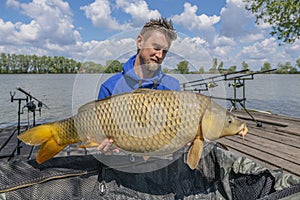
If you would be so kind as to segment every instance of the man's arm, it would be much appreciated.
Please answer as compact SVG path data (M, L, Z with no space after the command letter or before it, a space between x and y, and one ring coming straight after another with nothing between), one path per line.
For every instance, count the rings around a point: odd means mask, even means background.
M98 99L102 99L108 97L112 95L111 92L112 91L109 91L107 87L104 87L106 86L102 84L99 91L98 95Z

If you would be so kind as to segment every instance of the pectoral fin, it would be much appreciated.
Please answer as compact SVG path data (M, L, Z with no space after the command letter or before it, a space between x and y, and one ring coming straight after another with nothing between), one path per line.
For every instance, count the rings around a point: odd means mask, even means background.
M78 148L90 148L97 147L100 145L96 142L92 141L87 141L87 142L83 144L78 146Z
M146 161L150 159L150 156L143 156L144 161Z
M200 136L196 136L196 137L193 142L188 152L187 159L187 163L189 167L193 170L196 168L200 160L203 149L203 140Z

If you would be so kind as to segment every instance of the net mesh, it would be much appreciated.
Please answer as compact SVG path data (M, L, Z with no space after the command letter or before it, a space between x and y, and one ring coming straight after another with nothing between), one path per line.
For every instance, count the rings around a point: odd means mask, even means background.
M26 161L22 161L0 162L0 199L28 199L32 200L39 199L53 199L58 200L81 199L173 199L254 199L268 197L278 197L281 195L287 196L299 192L300 188L300 180L296 178L289 178L289 180L296 180L292 183L297 183L298 187L290 187L280 193L274 189L276 178L269 170L264 170L248 174L237 172L231 168L238 158L229 152L222 149L217 144L204 147L204 156L201 161L196 170L190 170L184 162L184 155L167 167L152 172L142 173L128 173L109 168L101 163L92 156L74 156L54 158L41 165L37 164L34 160ZM287 178L282 177L282 182Z

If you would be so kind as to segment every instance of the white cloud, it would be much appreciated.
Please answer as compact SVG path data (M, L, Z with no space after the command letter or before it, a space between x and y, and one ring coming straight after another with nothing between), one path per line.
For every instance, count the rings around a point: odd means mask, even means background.
M261 42L257 42L252 45L253 46L244 47L241 53L244 54L248 55L249 58L254 59L260 59L266 57L266 56L269 57L270 55L274 55L275 52L276 54L276 50L278 46L278 45L273 37L269 39L265 39Z
M198 31L204 28L209 27L219 22L220 19L221 18L215 15L209 17L209 16L202 14L199 17L196 13L198 9L199 8L195 5L193 6L189 3L185 3L184 6L184 10L181 14L173 16L172 18L176 24L177 23L183 25L187 28L192 31Z
M170 52L174 54L179 56L182 59L186 60L192 64L197 70L201 67L208 66L212 59L209 51L211 51L207 47L208 44L207 41L200 37L190 37L179 35L178 40L174 41L170 49Z
M85 11L86 17L91 20L93 24L97 27L101 27L113 30L122 30L122 31L134 28L135 27L141 27L145 22L152 18L158 18L162 15L156 10L150 10L146 1L140 0L116 0L114 5L112 1L106 0L96 0L96 1L86 6L81 7L80 9ZM123 12L130 16L130 21L125 22L121 23L117 19L113 17L112 13L114 8Z
M244 36L241 37L239 41L243 43L250 43L255 42L261 40L263 40L265 38L264 34L260 33L255 33L257 34L248 34Z
M19 8L20 7L20 3L18 1L14 0L7 0L6 3L7 6L10 6L15 8Z
M112 38L102 41L95 41L85 42L82 46L84 54L85 57L82 57L82 60L88 61L92 61L98 63L105 64L105 61L108 60L116 59L124 62L125 61L123 57L121 56L124 54L131 54L128 56L126 56L126 60L127 59L132 55L135 53L136 46L135 45L135 39L131 38L126 38L120 39Z
M215 34L215 29L213 25L214 25L219 22L220 18L220 17L215 15L211 16L208 16L204 14L198 15L197 14L198 7L195 5L193 6L189 3L185 3L184 6L184 10L181 14L175 15L172 18L173 22L181 25L185 28L200 35L211 43L214 39Z
M13 44L17 42L15 34L15 25L11 22L4 22L1 18L0 20L0 44L5 45Z
M121 8L124 12L130 15L131 15L134 27L139 27L143 25L144 25L145 22L152 18L157 18L161 17L159 11L155 10L150 10L146 1L140 0L116 0L116 4L117 8Z
M123 24L118 23L116 19L111 16L111 12L110 1L108 0L96 0L96 1L86 6L81 7L80 9L85 11L85 14L88 19L91 19L93 24L98 27L102 27L114 30L125 30L131 27L130 26L129 24Z
M283 49L284 47L285 53L288 57L289 58L292 60L293 60L293 62L300 58L300 40L296 40L294 44L287 44L283 46L282 45ZM293 58L295 59L292 59Z
M133 27L140 27L150 18L156 18L161 15L158 11L149 7L149 1L139 0L120 0L110 1L106 0L96 1L80 8L91 21L103 31L110 30L128 30L102 41L91 40L83 42L77 28L73 24L73 14L68 3L61 0L34 0L29 3L20 3L25 1L7 0L7 5L25 15L27 21L6 21L0 18L0 52L27 54L47 55L51 56L60 55L73 58L80 61L92 61L104 64L106 60L119 59L123 62L136 51L135 40L139 30L132 32ZM233 65L241 66L242 61L246 61L252 70L259 69L265 61L271 62L275 68L279 62L289 61L293 63L299 58L300 46L300 41L296 41L293 45L278 46L277 41L273 38L266 34L266 25L255 26L253 16L245 11L242 0L227 0L227 4L222 10L220 16L199 14L198 7L189 3L184 3L184 11L175 15L171 16L176 29L183 28L192 32L192 36L184 36L179 35L178 40L174 42L166 59L165 64L174 66L174 59L184 59L188 61L197 69L204 66L207 70L212 64L212 58L217 58L219 62L224 61L224 68ZM127 22L122 18L113 18L119 14L126 16ZM221 27L221 33L217 34L215 27ZM84 27L82 31L88 30Z
M231 52L233 48L234 47L228 46L218 46L214 49L213 50L214 56L212 56L220 59L218 60L222 60L228 56L228 52Z
M27 16L31 18L30 22L26 24L21 22L14 23L10 22L4 22L0 23L0 33L2 42L7 40L11 44L17 44L30 45L42 48L48 48L52 46L51 44L60 45L72 45L76 44L76 40L80 40L80 35L78 31L74 30L74 27L72 23L72 13L70 10L69 4L61 0L34 0L29 3L20 3L10 0L6 2L8 6L13 6L19 8L22 13ZM5 31L9 28L9 34ZM13 35L14 39L10 39Z
M224 36L220 36L216 38L215 43L216 46L234 46L238 44L231 38Z
M226 4L233 3L234 4L238 7L240 7L244 8L245 4L243 0L226 0Z
M245 60L250 66L250 68L258 70L260 69L264 62L270 62L274 68L280 62L281 62L287 58L287 56L284 50L284 48L279 48L278 44L274 38L267 38L261 41L257 42L256 42L248 46L244 46L240 52L236 57L240 60Z
M33 20L28 24L21 24L19 27L19 31L16 32L16 35L20 42L21 41L31 42L36 40L37 37L38 39L38 35L41 29L40 25L34 20Z
M221 34L226 36L229 37L236 37L245 36L243 35L256 31L252 28L254 28L254 18L245 8L245 4L241 1L243 0L227 0L227 2L226 7L222 8L221 13Z

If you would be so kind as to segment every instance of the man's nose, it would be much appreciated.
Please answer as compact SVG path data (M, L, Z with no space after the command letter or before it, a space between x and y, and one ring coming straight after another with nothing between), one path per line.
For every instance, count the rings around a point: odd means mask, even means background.
M159 49L157 50L156 51L156 56L161 59L162 57L163 59L164 54L164 50L163 49Z

